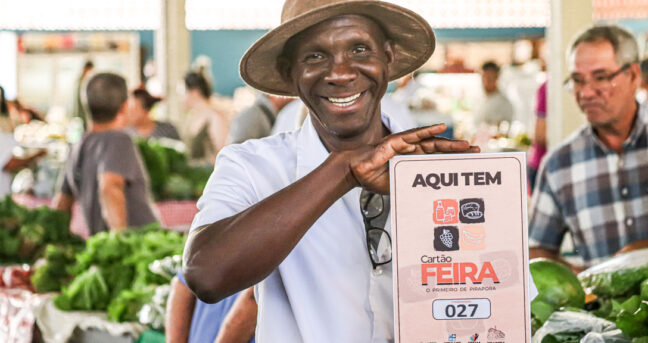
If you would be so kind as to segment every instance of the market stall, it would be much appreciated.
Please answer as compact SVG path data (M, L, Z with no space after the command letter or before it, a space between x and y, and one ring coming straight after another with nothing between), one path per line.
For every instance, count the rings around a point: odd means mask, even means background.
M131 342L142 341L141 334L150 329L163 330L164 311L171 278L178 272L181 265L180 255L184 246L184 236L174 231L162 229L158 223L122 233L99 233L86 241L68 231L69 217L63 213L44 207L29 209L14 202L9 197L0 202L0 222L2 226L2 249L0 253L0 312L0 342L32 342L32 331L36 342L41 337L43 342ZM162 334L146 333L147 342L159 341Z

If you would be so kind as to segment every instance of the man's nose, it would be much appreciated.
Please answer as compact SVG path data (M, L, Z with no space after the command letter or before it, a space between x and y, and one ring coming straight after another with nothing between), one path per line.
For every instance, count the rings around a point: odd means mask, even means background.
M330 68L329 72L325 78L325 81L332 85L344 85L349 83L355 80L357 76L357 73L353 67L348 59L339 57L334 59Z
M592 87L590 83L591 82L587 82L578 90L577 91L578 95L582 98L588 98L595 97L597 94L597 90Z

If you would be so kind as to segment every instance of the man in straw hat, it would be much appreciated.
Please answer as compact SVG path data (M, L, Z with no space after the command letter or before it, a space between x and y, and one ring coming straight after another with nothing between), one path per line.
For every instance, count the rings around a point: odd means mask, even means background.
M434 49L434 34L427 22L414 12L383 1L287 0L282 12L282 24L258 40L243 56L240 67L242 77L250 85L264 92L288 96L299 96L309 109L310 115L299 130L224 148L218 156L213 174L198 204L199 211L194 220L185 252L185 277L190 288L204 301L214 302L254 284L258 308L257 341L263 342L393 342L393 319L389 206L389 189L388 160L395 155L447 152L478 152L468 142L436 138L446 129L443 124L402 132L399 123L379 108L388 82L416 70L429 58Z

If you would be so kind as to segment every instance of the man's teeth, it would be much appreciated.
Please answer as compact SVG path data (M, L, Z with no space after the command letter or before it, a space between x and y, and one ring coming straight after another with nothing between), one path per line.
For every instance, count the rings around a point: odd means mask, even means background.
M363 93L360 93L344 98L338 98L328 97L327 99L332 103L337 106L345 107L350 105L354 103L360 96Z

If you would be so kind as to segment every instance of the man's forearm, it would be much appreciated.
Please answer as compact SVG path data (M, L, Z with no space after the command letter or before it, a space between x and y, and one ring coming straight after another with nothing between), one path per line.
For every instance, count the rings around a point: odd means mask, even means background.
M240 293L221 326L221 328L214 343L248 343L254 336L256 326L257 310L257 304L254 295L254 288L250 287Z
M110 183L108 184L100 185L99 198L102 209L102 215L110 230L117 231L124 231L127 227L127 219L126 202L123 185Z
M205 302L213 303L261 281L281 263L316 220L336 201L354 186L346 169L347 163L341 163L333 153L328 160L312 172L296 182L237 215L219 221L195 231L189 237L186 245L184 270L187 283L197 296Z
M165 326L165 330L166 342L173 343L186 343L188 340L196 299L189 289L175 276L171 283L171 292L167 302Z
M576 273L578 273L584 269L579 266L574 265L570 263L566 260L557 252L549 250L542 248L529 248L529 259L538 258L545 258L553 260L563 264L567 266L571 269Z
M368 190L383 194L389 193L389 173L387 164L390 158L399 154L416 154L446 152L479 152L478 147L471 147L468 142L440 139L434 136L445 131L445 124L407 130L378 139L375 145L363 145L350 150L343 146L333 152L319 167L292 184L242 212L196 230L190 236L185 247L184 264L185 277L188 285L200 299L208 303L215 302L261 281L280 264L319 217L336 201L353 188L360 185Z

